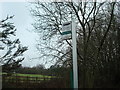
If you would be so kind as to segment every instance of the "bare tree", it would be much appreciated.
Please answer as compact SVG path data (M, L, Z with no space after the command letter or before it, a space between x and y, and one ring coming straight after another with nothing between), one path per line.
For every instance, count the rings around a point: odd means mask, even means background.
M115 47L110 51L111 45L110 47L109 44L112 40L112 45L114 41L112 38L110 41L111 36L116 32L110 30L113 28L114 14L115 6L115 2L110 3L108 2L100 2L102 3L96 2L92 2L88 1L84 2L60 2L42 3L38 1L39 2L34 2L33 5L35 6L35 10L34 7L31 11L32 15L34 16L36 21L33 25L35 29L40 35L43 40L41 40L39 50L42 52L39 54L43 53L43 56L53 56L53 59L57 61L57 63L61 64L62 63L71 65L72 61L71 50L71 40L61 39L59 33L61 33L62 26L61 28L61 26L63 22L69 21L72 19L71 18L76 20L77 26L77 47L78 61L80 69L80 71L82 71L81 77L83 82L82 83L81 87L94 87L95 80L95 76L97 76L97 72L101 73L100 72L100 71L103 66L105 67L104 60L108 60L104 58L103 59L104 54L107 56L106 54L110 52L115 50L114 49ZM55 43L51 42L53 41L57 41ZM108 50L105 51L106 46ZM45 49L43 51L41 47ZM107 58L109 58L110 54ZM106 41L109 40L109 42ZM49 44L46 43L50 42L49 43Z

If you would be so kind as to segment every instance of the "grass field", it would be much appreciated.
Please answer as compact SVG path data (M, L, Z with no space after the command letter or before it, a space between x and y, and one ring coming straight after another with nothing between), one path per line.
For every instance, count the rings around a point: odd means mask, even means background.
M7 73L1 73L3 74L2 79L3 88L4 87L16 87L14 88L21 87L30 87L35 86L41 83L50 82L48 81L53 80L57 78L54 76L50 76L35 74L23 74L17 73L10 75L12 76L8 76L4 75Z
M31 87L36 87L37 86L38 88L39 84L44 83L46 83L50 81L51 80L55 80L56 78L56 76L51 76L36 74L23 74L17 73L13 74L10 76L8 76L4 75L8 73L1 73L2 75L2 83L4 88L12 88L10 87L17 88L21 87L19 88L24 87L26 88Z
M55 78L57 76L50 76L37 74L24 74L16 73L11 75L16 76L23 76L28 77L26 76L31 77L42 77L51 78ZM0 73L0 75L4 75L8 73Z
M42 77L51 78L56 76L49 76L37 74L23 74L17 73L12 75L19 76L23 76L27 77L25 76L32 77Z
M52 87L52 84L54 88L55 87L57 86L55 85L57 81L61 81L61 79L64 80L61 78L57 76L51 76L36 74L25 74L15 73L10 76L4 75L8 73L0 73L3 75L2 78L2 82L3 88L41 88ZM59 85L63 84L61 83L57 84Z
M26 74L14 73L16 74L12 74L12 76L10 76L6 77L6 80L12 80L10 79L15 80L17 79L18 81L18 79L24 81L22 80L27 80L25 79L32 81L30 80L34 81L38 81L49 80L53 78L56 78L56 76L49 76L37 74ZM5 75L7 73L2 73L0 74Z

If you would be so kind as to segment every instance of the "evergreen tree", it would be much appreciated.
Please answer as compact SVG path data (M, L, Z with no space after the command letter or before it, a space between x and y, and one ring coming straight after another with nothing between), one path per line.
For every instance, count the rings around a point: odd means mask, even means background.
M13 16L7 16L6 19L0 21L0 53L1 51L0 59L0 63L2 66L3 72L9 72L13 71L22 65L19 63L22 62L24 59L23 54L27 49L27 47L21 45L20 40L18 39L12 40L15 38L12 36L15 36L16 29L13 23L9 22L8 20L13 18Z

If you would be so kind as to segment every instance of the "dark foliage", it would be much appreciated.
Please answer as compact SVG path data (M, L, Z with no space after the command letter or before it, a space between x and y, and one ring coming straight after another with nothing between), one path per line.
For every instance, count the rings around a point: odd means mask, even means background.
M19 39L12 40L15 38L11 36L15 36L16 29L13 23L9 22L10 21L8 20L13 18L13 16L7 16L6 19L0 21L0 44L1 42L0 47L0 51L4 51L5 52L4 54L0 56L0 62L2 66L3 72L12 72L16 69L21 66L20 61L21 63L24 59L23 54L27 49L27 47L23 47L21 44Z

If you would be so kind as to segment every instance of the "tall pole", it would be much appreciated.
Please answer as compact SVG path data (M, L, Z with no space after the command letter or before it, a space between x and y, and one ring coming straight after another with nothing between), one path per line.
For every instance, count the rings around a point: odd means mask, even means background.
M72 12L71 10L71 14L72 28L72 52L73 58L72 56L73 60L73 85L74 87L72 88L78 89L78 72L77 59L77 48L76 37L77 39L76 30L76 24L73 18L72 17ZM74 2L71 0L71 4ZM71 8L72 10L72 5Z
M77 90L78 86L78 72L77 59L77 52L76 47L77 49L76 42L76 25L73 19L72 21L72 48L73 62L73 79L74 83L72 84L74 84L74 88L76 88Z

